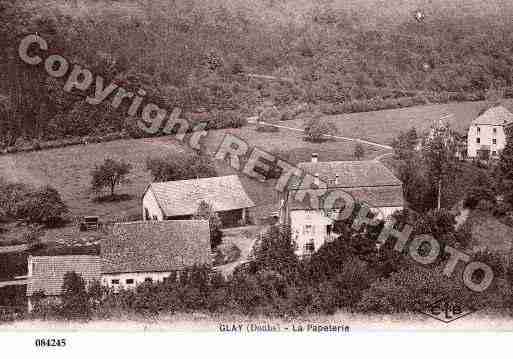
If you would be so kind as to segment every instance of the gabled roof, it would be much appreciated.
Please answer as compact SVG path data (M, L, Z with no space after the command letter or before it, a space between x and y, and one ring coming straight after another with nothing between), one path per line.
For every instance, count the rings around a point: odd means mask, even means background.
M154 221L121 223L113 225L112 232L101 241L101 255L103 262L103 273L157 272L179 270L195 265L211 265L210 228L207 220L179 220L177 221Z
M403 207L404 205L403 191L401 186L387 186L385 187L363 187L343 188L337 189L349 194L354 201L368 204L371 208L388 207ZM295 200L296 196L301 194L301 190L291 192L290 203L290 209L294 210L313 209L321 209L319 208L312 208L312 203L309 198L310 197L305 196L302 202ZM338 208L342 208L345 204L337 202L333 204ZM322 208L323 204L320 200L318 205Z
M314 176L318 175L320 179L326 183L329 188L340 190L349 194L355 201L364 202L373 207L400 207L404 205L402 182L394 176L392 172L379 161L335 161L331 162L304 162L297 165L302 169ZM292 199L290 203L290 209L308 209L311 204L308 197L305 202L301 203ZM296 190L290 193L293 198L303 190L298 182L292 182L288 189ZM339 179L335 182L337 174Z
M313 175L318 175L320 179L324 181L331 187L348 187L346 188L373 186L401 186L402 182L392 174L393 173L379 161L332 161L330 162L305 162L299 163L298 167ZM338 184L332 183L336 178L338 174Z
M513 114L503 106L495 106L485 111L483 114L472 121L472 125L488 125L501 126L508 125L513 123Z
M147 190L153 193L157 201L165 216L170 217L196 214L199 204L203 201L210 203L215 211L225 211L245 208L249 208L255 206L254 202L248 197L237 175L230 175L228 176L194 179L188 180L152 183Z
M35 292L42 291L47 295L60 295L62 291L62 286L64 281L64 277L67 272L75 272L81 276L88 285L95 280L99 280L101 275L101 259L99 256L83 255L65 255L63 256L31 256L28 261L29 265L32 264L32 275L28 278L27 289L27 296L32 296Z

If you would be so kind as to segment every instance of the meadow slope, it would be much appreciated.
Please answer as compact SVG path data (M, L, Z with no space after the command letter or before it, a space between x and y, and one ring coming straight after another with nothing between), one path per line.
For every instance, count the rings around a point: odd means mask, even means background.
M0 156L0 176L12 181L18 181L37 185L50 184L58 190L69 207L72 215L98 215L107 220L123 220L136 218L140 213L139 202L144 189L152 180L145 168L145 159L149 156L160 156L189 150L170 137L157 138L120 140L106 143L91 144L41 151ZM329 117L337 126L341 135L351 137L366 139L387 145L401 130L407 130L413 126L422 131L428 129L434 119L449 113L455 114L451 121L454 128L463 132L471 121L486 104L482 102L466 102L441 105L421 106L403 109L361 113ZM231 133L245 140L250 144L268 151L278 150L290 153L292 162L308 161L312 152L319 153L321 161L353 159L354 142L338 140L321 143L312 143L303 141L301 132L282 129L278 132L270 133L257 132L252 125L241 128L210 131L204 142L207 153L212 154L216 152L226 133ZM98 203L93 201L94 196L90 191L90 171L107 157L125 160L132 164L133 169L129 177L130 183L123 186L119 193L128 193L132 199L123 202L107 203ZM242 176L244 186L257 205L256 216L261 217L273 209L277 202L277 197L272 188L272 180L264 184ZM366 159L374 158L388 151L365 145ZM219 175L235 173L232 169L223 162L217 162ZM286 126L302 128L302 120L283 121Z

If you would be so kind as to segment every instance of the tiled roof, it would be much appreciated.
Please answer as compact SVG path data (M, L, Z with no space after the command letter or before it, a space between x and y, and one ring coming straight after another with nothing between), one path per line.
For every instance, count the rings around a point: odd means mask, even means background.
M178 220L176 221L158 221L120 223L113 226L112 231L101 243L101 255L103 262L103 273L119 273L152 272L178 270L195 265L211 265L210 232L208 221L204 220Z
M325 181L330 187L346 187L350 188L354 187L402 185L401 181L393 175L391 171L378 161L332 161L330 162L303 162L298 164L299 167L314 176L317 174L321 180ZM338 184L330 182L334 180L338 174Z
M503 106L498 106L490 108L486 111L480 116L473 120L472 125L493 125L500 126L507 125L513 123L513 114Z
M379 161L334 161L332 162L304 162L297 165L302 169L315 176L316 175L327 184L329 188L340 190L350 194L354 200L366 203L373 207L399 207L404 205L402 182L392 174L393 173ZM302 209L309 208L311 205L307 196L303 204L292 199L290 205L290 209ZM300 188L300 184L296 182L291 184L290 189L298 189L290 193L295 197L304 189ZM338 173L338 181L335 183L336 176Z
M95 280L100 279L101 273L101 258L98 256L84 255L67 255L63 256L33 256L29 257L29 265L32 264L32 274L27 283L27 296L30 296L39 291L44 291L45 295L60 295L62 291L62 287L65 274L69 272L75 272L80 275L88 284Z
M369 206L374 208L383 207L400 207L404 206L403 191L401 186L387 186L385 187L363 187L345 188L337 189L349 194L353 199L355 201L368 204ZM313 208L308 196L304 196L304 201L300 202L292 198L290 201L290 209L317 209ZM335 206L338 207L344 207L336 201ZM290 194L295 193L300 194L300 191L295 191ZM322 207L322 202L318 204Z
M247 195L237 175L231 175L227 176L177 181L152 183L147 190L152 191L165 216L171 217L176 216L191 215L197 212L199 204L203 201L210 203L215 211L224 211L254 207L254 203Z

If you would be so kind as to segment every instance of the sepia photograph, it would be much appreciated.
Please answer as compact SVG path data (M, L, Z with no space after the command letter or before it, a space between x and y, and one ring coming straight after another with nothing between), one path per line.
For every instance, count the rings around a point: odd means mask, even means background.
M34 350L58 350L70 345L70 336L91 333L158 333L162 343L181 333L237 338L256 335L252 345L263 344L260 336L293 336L307 344L312 336L325 336L336 342L366 332L504 333L513 331L513 1L501 0L0 0L0 344L9 346L8 335L27 335Z

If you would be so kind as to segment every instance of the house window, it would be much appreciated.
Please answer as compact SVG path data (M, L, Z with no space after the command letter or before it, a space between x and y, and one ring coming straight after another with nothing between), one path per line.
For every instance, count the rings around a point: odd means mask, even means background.
M493 133L496 134L497 132L497 128L493 128Z
M304 249L306 253L310 253L310 254L314 252L315 250L314 240L312 239L311 239L304 245Z
M313 226L311 225L305 225L304 228L304 233L302 234L313 234Z
M496 156L497 155L497 151L492 151L492 155Z
M112 285L118 285L119 283L119 279L112 279L111 282Z
M147 283L152 283L153 281L154 280L150 277L146 277L144 281Z
M126 279L126 284L129 285L134 283L134 279Z
M476 138L476 143L478 143L479 145L480 141L480 138L478 138L480 137Z
M477 133L480 133L480 127L477 127Z
M147 208L144 208L145 216L145 220L150 220L150 217L149 212Z
M492 143L495 144L497 143L497 141L494 137L494 139L492 139Z
M158 219L159 218L155 215L151 218L153 218L153 220L157 221Z

